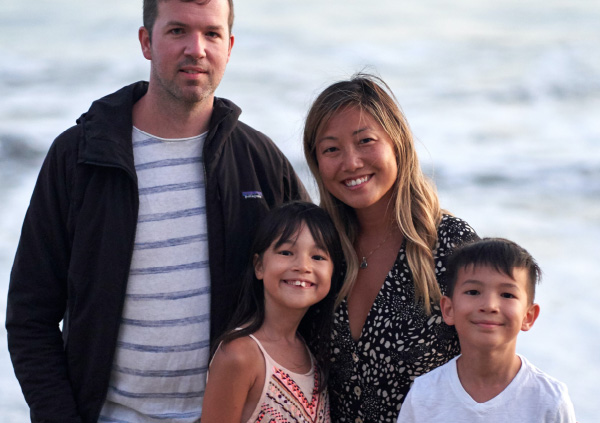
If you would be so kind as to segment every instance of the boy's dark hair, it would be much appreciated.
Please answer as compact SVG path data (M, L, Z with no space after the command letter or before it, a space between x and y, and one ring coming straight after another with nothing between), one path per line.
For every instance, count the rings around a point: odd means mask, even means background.
M143 24L148 32L150 40L152 40L152 34L154 25L156 20L158 16L158 3L164 1L172 1L170 0L143 0ZM228 27L230 35L232 30L234 19L234 9L233 0L228 0L229 10L228 23ZM176 0L186 2L197 1L203 5L208 3L212 0Z
M256 332L262 326L265 317L264 290L263 282L255 277L255 255L259 261L274 241L276 247L293 238L296 233L304 224L308 228L316 244L327 252L333 264L333 270L330 291L324 299L310 307L300 323L298 331L310 346L320 369L320 390L326 388L330 363L330 339L332 330L335 299L340 289L343 278L343 254L338 233L328 213L317 205L307 202L295 201L283 205L270 211L260 223L257 228L240 294L237 308L226 332L212 344L211 355L215 353L219 345Z
M454 288L459 270L471 266L489 266L504 274L513 278L513 268L525 268L528 275L528 281L527 290L529 302L533 303L535 295L535 287L541 278L541 270L533 257L523 248L514 242L503 238L483 238L481 240L466 244L456 249L448 261L446 276L447 286L447 296L451 298L453 294Z

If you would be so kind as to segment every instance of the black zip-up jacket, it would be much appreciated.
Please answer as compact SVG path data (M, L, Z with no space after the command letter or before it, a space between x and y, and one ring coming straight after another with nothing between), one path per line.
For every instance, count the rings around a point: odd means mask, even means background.
M43 165L26 215L10 281L6 322L9 349L15 372L30 408L32 422L96 423L107 392L130 266L137 221L139 201L131 138L133 104L147 92L147 82L138 82L96 101L74 126L63 133L53 143ZM228 100L216 98L203 154L206 186L206 204L211 282L211 340L221 334L236 305L239 281L248 261L248 252L255 225L272 206L291 200L309 198L288 161L271 140L238 120L241 110Z

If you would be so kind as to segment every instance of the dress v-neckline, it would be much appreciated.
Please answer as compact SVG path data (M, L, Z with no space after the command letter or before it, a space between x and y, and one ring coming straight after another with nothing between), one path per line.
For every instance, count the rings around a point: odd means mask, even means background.
M340 305L340 312L343 306L345 314L346 327L349 333L350 338L357 346L363 338L365 328L369 327L367 324L369 321L377 303L384 290L385 285L391 271L398 265L401 254L404 253L405 247L405 240L403 240L395 259L391 267L388 271L379 290L372 303L365 319L361 328L359 336L356 340L354 337L350 325L350 317L348 303L348 297L344 298L344 299Z

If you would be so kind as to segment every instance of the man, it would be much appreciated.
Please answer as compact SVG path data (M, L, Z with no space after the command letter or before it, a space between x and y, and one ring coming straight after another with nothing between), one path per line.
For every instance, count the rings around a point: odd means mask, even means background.
M240 276L248 261L247 253L255 225L272 206L308 196L288 161L268 138L237 120L241 110L231 102L214 96L230 56L234 38L231 32L233 9L232 0L144 0L144 26L138 31L143 54L151 63L150 82L137 82L93 103L88 112L55 140L45 160L26 216L10 282L6 324L11 358L34 421L64 423L158 421L199 422L211 341L222 333L235 306Z

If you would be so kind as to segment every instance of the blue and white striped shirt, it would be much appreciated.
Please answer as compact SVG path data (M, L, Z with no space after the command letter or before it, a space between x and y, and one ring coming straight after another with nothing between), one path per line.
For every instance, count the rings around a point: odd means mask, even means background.
M138 179L140 204L136 237L117 347L108 394L99 422L119 423L150 422L196 422L200 420L209 354L210 308L210 282L205 204L205 192L202 149L206 134L191 138L171 140L157 138L134 128L133 133L134 158Z

